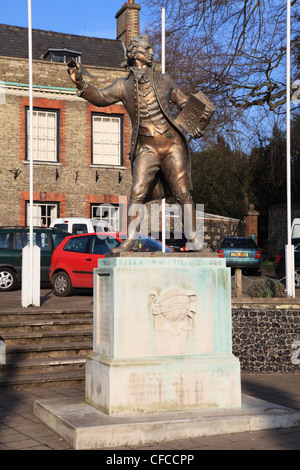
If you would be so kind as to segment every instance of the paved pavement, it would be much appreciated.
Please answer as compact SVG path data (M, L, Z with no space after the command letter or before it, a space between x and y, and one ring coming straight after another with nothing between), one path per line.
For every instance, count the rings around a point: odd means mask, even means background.
M93 289L77 289L74 291L74 295L64 298L57 297L53 292L51 284L48 284L43 286L40 293L40 298L41 308L46 311L49 311L59 309L81 309L83 308L93 310ZM6 293L0 292L0 307L1 311L9 310L18 308L19 310L21 306L21 290L18 290ZM248 285L252 282L256 280L265 278L276 279L275 274L274 273L265 271L261 277L245 275L242 278L242 298L250 298L246 291ZM300 301L300 287L295 290L295 301ZM235 298L235 279L232 275L232 297ZM38 307L34 309L40 309Z
M0 391L0 450L72 450L71 446L36 418L32 411L35 400L42 398L54 398L79 397L84 398L84 385L71 386L5 391ZM300 427L277 430L268 430L224 435L172 441L156 444L109 449L117 452L122 450L131 451L126 454L131 455L141 450L147 450L153 453L160 451L177 451L193 453L199 450L300 450ZM300 375L295 374L279 375L261 375L243 375L242 380L242 387L243 393L294 409L300 410Z
M57 297L53 292L51 285L48 286L44 287L40 291L40 307L28 307L28 309L33 310L49 311L54 310L74 310L87 309L92 311L93 307L93 289L77 289L74 295L67 297ZM22 309L21 304L21 290L15 290L7 293L0 292L0 312L11 311L26 311L26 308Z

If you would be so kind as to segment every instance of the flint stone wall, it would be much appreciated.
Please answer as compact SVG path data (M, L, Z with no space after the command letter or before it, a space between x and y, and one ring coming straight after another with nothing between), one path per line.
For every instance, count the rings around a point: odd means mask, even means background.
M206 246L213 246L218 248L222 241L224 237L235 236L244 236L244 224L240 221L236 219L212 219L207 216L204 221L204 242Z
M244 303L232 302L232 326L233 342L232 340L233 353L240 361L241 371L245 373L255 373L259 372L268 373L300 373L300 304L297 305L292 303L288 306L286 299L280 299L279 302L274 299L269 299L263 303L252 302Z

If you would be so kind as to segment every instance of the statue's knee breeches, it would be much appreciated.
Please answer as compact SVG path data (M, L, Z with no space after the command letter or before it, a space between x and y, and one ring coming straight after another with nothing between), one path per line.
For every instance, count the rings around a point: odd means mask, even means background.
M173 195L177 202L181 205L189 204L193 204L193 200L190 192L189 189L188 185L185 185L181 187L179 186L173 191Z
M134 204L138 204L143 203L146 197L148 188L146 184L145 183L144 185L142 181L140 181L137 183L132 185L130 197L130 203Z

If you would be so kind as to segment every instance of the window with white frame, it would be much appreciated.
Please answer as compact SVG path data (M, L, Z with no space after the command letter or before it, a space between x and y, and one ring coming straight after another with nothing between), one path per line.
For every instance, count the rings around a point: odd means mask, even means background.
M95 219L101 219L106 221L112 226L115 231L119 231L120 229L120 210L119 206L112 205L108 204L104 204L96 205L92 204L91 207L91 217Z
M58 110L43 110L33 109L33 160L37 161L52 162L58 162ZM29 119L29 110L27 110L27 159L29 159L29 134L30 130Z
M33 226L42 226L46 227L50 226L51 221L58 217L58 203L45 203L33 202ZM30 205L27 201L26 209L27 221L27 225L30 226Z
M92 114L92 164L109 165L121 165L122 131L122 116Z

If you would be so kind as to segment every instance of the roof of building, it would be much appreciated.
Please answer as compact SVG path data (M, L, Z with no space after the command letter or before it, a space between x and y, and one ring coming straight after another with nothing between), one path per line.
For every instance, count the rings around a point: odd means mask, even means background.
M32 55L34 60L41 60L49 49L65 49L82 53L81 56L81 62L85 65L102 66L106 67L119 68L124 60L124 50L122 42L118 40L107 39L75 35L43 30L32 29ZM28 58L28 29L23 27L0 24L0 56L23 58Z

